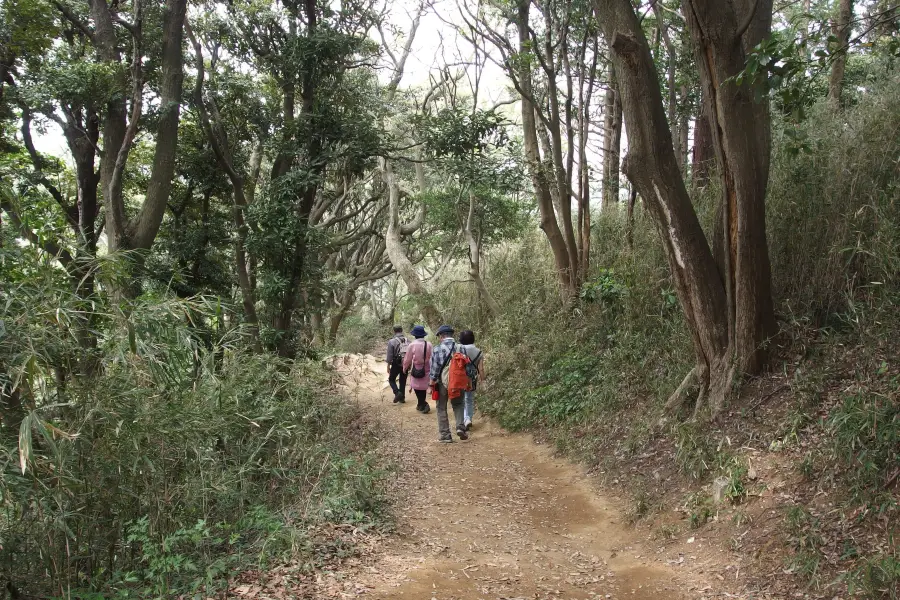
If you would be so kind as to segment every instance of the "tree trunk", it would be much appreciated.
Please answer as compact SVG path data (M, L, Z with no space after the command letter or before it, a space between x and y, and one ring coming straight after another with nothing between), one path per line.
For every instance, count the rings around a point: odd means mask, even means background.
M772 31L772 0L736 0L726 3L709 0L690 0L685 3L685 20L693 41L711 121L714 146L723 189L723 226L726 267L722 274L725 283L730 353L742 374L756 374L763 368L767 357L765 345L776 329L771 291L771 277L765 222L765 200L770 164L771 126L768 102L753 102L754 90L733 83L733 77L744 70L747 52Z
M687 108L688 100L688 95L686 86L682 86L680 96L683 108L681 114L677 116L678 122L678 130L677 157L682 176L687 175L687 170L689 151L689 134L690 112Z
M473 230L475 209L477 201L476 195L470 191L469 196L469 209L464 232L468 244L470 268L469 272L476 286L480 298L490 317L495 320L501 313L499 305L486 287L481 276L481 240Z
M838 15L832 27L835 38L834 59L830 76L828 96L829 103L836 108L840 106L844 75L846 66L851 29L851 22L853 14L853 0L840 0Z
M134 222L129 225L129 248L134 249L149 249L156 237L164 216L174 174L183 83L183 38L186 13L186 0L166 0L163 22L162 59L160 89L160 114L156 137L153 162L145 199Z
M695 122L694 141L692 159L692 180L695 187L702 188L708 184L713 161L715 160L709 114L705 99L701 99L700 113Z
M626 210L626 245L629 252L633 252L634 213L634 209L636 203L637 189L632 183Z
M393 266L406 285L409 292L415 299L426 322L435 331L441 325L442 315L435 305L433 298L426 288L413 264L407 255L402 243L402 235L411 235L420 225L425 216L422 207L415 223L405 226L401 224L399 211L400 195L399 185L396 181L391 161L386 159L382 158L381 163L384 182L388 189L389 197L389 224L385 239L386 252Z
M623 127L623 104L618 82L618 78L614 68L612 79L614 87L613 122L611 146L610 161L610 182L609 189L610 193L609 204L616 205L619 201L621 161L621 142Z
M695 415L708 398L712 414L717 415L730 392L735 374L734 355L738 366L752 365L759 356L758 346L747 347L748 332L760 330L746 326L753 316L765 314L768 280L762 281L763 291L748 290L745 284L752 274L768 273L768 259L754 270L745 263L745 255L761 256L767 250L740 248L741 245L765 244L764 221L754 220L738 221L745 226L735 237L738 260L738 311L742 321L731 329L728 305L732 297L727 293L710 248L691 203L677 164L654 63L631 0L594 0L594 6L612 52L612 61L617 73L629 135L629 154L625 163L626 173L637 189L660 232L677 292L694 342L696 366L670 400L669 407L678 406L690 383L696 381L700 389L695 407ZM705 16L703 31L714 36L718 45L714 48L698 44L699 56L708 61L716 82L723 81L744 67L742 59L735 72L723 76L722 71L733 68L732 56L718 56L727 49L743 54L740 44L733 42L737 28L733 7L712 6L714 2L689 2L685 6L689 22L697 12ZM724 90L709 89L710 95L721 92L716 99L721 115L724 104L730 107L719 123L731 133L736 124L725 122L736 117L745 132L756 132L763 126L762 134L750 138L768 140L768 120L761 124L736 111L732 105L746 94L729 83ZM747 182L738 176L743 200L751 183L755 191L759 189L759 182ZM768 162L767 147L764 158L739 155L753 166ZM760 0L762 13L771 10L771 2ZM759 309L748 316L748 307L759 300ZM722 21L722 12L730 14L730 21ZM745 109L756 110L752 105L741 104ZM762 177L763 194L766 180Z
M329 342L334 343L336 339L341 324L348 314L353 305L356 300L356 294L355 290L347 290L342 296L341 301L335 313L333 313L329 320L329 325L328 338Z
M553 252L563 300L566 303L577 295L577 291L565 239L557 221L551 188L544 171L543 163L541 158L533 98L531 67L526 65L518 73L522 93L521 104L524 149L526 162L536 194L540 213L540 228L544 231ZM524 53L528 52L531 44L528 25L531 0L519 0L517 25L520 52Z
M622 100L618 89L616 69L614 65L610 65L610 79L605 101L604 148L605 149L604 160L603 193L601 204L602 211L618 202L619 190L622 123Z
M255 282L251 278L247 260L246 243L248 228L243 214L248 204L245 193L245 180L235 167L227 142L226 134L214 100L210 104L209 111L203 98L202 88L204 80L204 65L201 45L194 36L186 20L185 27L191 40L195 52L197 75L193 95L193 101L200 116L201 125L209 141L217 160L229 179L232 186L233 202L233 218L237 233L235 241L235 263L245 320L247 324L253 350L256 354L262 352L258 317L256 309ZM258 177L258 171L261 160L261 152L256 144L251 160L251 176ZM249 188L255 191L255 181Z

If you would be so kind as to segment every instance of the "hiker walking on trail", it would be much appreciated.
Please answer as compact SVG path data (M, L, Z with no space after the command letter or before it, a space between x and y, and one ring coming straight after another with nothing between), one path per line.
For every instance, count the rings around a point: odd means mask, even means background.
M470 363L469 371L471 382L471 390L464 392L464 426L467 432L471 429L475 407L475 395L478 383L484 381L484 360L483 351L475 345L475 334L470 330L464 330L460 333L459 342L462 346L461 350L468 356Z
M430 385L429 371L433 348L432 344L425 340L426 332L423 326L417 324L411 331L412 336L417 339L410 344L403 362L403 371L409 378L411 391L415 393L417 400L416 410L425 414L430 413L430 407L427 401L427 391Z
M409 346L409 342L403 332L403 327L399 325L395 325L393 329L395 335L387 341L386 359L389 384L394 394L393 403L405 403L406 374L403 368L403 361Z
M460 440L467 440L468 436L464 424L464 402L459 374L460 364L468 363L468 356L458 351L457 344L453 337L455 329L445 324L438 329L437 334L440 341L439 345L434 349L430 363L430 377L437 403L436 407L438 419L439 441L443 443L452 443L453 439L449 423L447 406L449 401L452 407L455 419L456 433Z

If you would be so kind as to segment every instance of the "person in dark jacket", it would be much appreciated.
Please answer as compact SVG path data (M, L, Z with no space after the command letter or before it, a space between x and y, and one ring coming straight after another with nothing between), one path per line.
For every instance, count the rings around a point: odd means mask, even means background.
M403 331L403 327L399 325L395 325L393 329L394 335L387 342L386 358L388 378L388 382L394 394L394 403L405 403L406 374L403 369L403 362L409 343Z

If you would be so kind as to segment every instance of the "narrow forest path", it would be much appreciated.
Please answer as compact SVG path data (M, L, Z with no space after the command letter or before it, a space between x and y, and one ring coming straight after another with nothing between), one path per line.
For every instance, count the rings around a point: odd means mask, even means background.
M393 405L386 383L383 364L370 355L349 355L334 359L334 366L343 377L347 396L381 424L386 449L401 463L396 485L401 505L397 507L399 535L389 538L354 578L353 589L364 598L423 600L594 598L674 599L710 597L711 590L684 570L671 567L673 559L642 540L640 533L626 524L625 514L613 503L597 495L588 478L569 462L553 457L547 448L535 444L529 436L509 433L478 416L470 441L439 445L434 411L425 416L415 411L415 401Z

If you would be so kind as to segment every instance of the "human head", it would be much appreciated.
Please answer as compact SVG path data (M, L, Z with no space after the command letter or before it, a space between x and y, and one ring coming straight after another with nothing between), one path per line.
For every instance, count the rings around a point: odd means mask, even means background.
M475 343L475 338L474 333L470 330L462 330L459 337L459 342L464 345L471 345Z
M437 335L439 339L443 339L447 337L452 337L454 333L453 327L446 325L441 325L437 331Z
M427 334L424 327L420 325L416 325L412 328L411 333L415 338L420 339L426 337Z
M393 332L396 333L401 333L404 331L402 325L394 325L393 328Z

